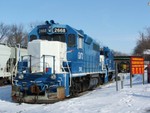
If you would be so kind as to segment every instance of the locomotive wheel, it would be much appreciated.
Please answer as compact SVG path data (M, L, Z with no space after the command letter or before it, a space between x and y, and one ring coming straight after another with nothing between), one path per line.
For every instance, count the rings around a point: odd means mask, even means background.
M108 78L108 81L112 81L112 74L110 74Z
M72 86L71 84L70 92L71 96L75 97L76 95L77 97L81 88L81 85L80 84L73 81L72 82Z
M105 82L105 75L101 74L103 75L100 75L100 85L103 85Z

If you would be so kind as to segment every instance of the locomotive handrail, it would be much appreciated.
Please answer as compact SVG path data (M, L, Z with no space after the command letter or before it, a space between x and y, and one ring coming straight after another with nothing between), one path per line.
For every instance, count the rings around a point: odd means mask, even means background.
M30 64L30 68L29 72L31 73L32 72L31 67L31 59L32 55L23 55L25 56L21 56L21 60L22 62L24 57L29 57Z
M55 56L51 55L42 55L41 59L43 56L43 72L45 72L45 58L46 56L53 57L53 72L55 75ZM29 73L30 72L31 73L32 72L31 67L32 67L31 63L31 61L32 63L31 58L35 56L29 55L25 55L21 57L22 62L24 57L29 57L30 67ZM39 63L40 63L40 62L39 61Z
M11 71L11 80L12 84L14 84L13 81L14 77L13 79L13 73L16 77L17 72L16 74L17 70L17 67L18 63L17 61L16 64L15 64L13 69Z
M68 62L72 62L70 61L65 61L67 65L67 68L69 72L70 76L70 83L69 87L71 87L72 77L72 75ZM62 67L64 68L63 65Z
M51 55L44 55L42 56L43 58L43 72L45 72L45 56L52 57L53 59L53 74L55 74L55 56Z

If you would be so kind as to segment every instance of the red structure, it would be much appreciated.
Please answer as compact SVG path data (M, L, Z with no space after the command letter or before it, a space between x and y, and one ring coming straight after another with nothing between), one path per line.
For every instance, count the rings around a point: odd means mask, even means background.
M131 56L130 62L131 64L131 73L132 75L136 74L140 74L144 75L144 58L141 57Z

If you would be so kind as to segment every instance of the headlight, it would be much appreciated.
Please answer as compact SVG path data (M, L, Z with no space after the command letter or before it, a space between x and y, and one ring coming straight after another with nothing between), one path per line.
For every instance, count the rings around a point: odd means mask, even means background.
M52 74L51 77L52 80L55 80L56 79L56 75L54 74Z
M23 79L24 77L24 75L23 74L19 74L18 77L19 79Z

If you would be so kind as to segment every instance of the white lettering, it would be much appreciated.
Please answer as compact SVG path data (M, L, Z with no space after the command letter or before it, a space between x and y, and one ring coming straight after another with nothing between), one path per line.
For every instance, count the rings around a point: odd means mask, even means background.
M78 52L78 59L82 59L83 61L83 53L82 52Z
M57 33L65 33L66 31L66 29L64 28L54 28L54 30L53 31Z
M82 72L82 67L79 67L79 72Z

